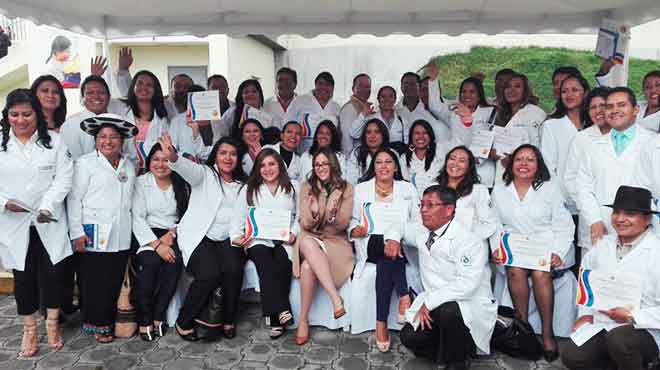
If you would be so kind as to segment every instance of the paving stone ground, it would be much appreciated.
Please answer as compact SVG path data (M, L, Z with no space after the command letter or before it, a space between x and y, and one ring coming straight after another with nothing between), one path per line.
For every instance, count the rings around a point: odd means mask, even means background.
M79 318L75 315L62 325L64 338L66 343L62 350L53 352L47 347L44 324L40 323L40 350L37 356L29 359L19 357L22 329L21 319L16 315L14 296L0 296L0 370L209 370L213 369L252 370L262 369L285 370L295 369L324 370L390 370L394 369L411 370L443 369L427 361L416 358L400 344L396 332L392 333L392 351L387 354L379 353L370 333L354 335L340 331L332 331L322 328L312 328L311 342L299 348L294 342L295 332L290 330L284 337L274 341L268 338L268 329L262 320L258 320L260 309L258 304L244 304L238 326L238 336L230 341L225 339L212 343L199 342L193 343L183 342L171 329L166 336L152 343L143 342L139 337L115 340L112 344L97 344L92 336L81 332ZM491 369L559 370L565 368L557 361L552 364L543 361L533 362L516 359L498 353L472 360L472 370Z

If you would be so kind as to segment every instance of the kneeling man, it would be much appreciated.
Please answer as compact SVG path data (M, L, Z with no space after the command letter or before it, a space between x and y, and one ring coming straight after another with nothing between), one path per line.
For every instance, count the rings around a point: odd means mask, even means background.
M476 347L483 352L489 353L489 345L497 314L497 307L492 295L488 262L489 253L480 240L454 217L458 195L454 189L433 185L424 191L420 209L422 224L405 225L405 230L393 230L386 234L386 250L399 250L401 241L418 248L421 277L425 291L416 297L411 307L406 313L406 324L400 332L401 342L418 356L425 357L440 363L448 363L448 369L465 369L469 366L468 359Z
M611 222L616 234L604 237L584 257L581 267L581 288L594 284L595 274L622 280L608 287L609 293L599 296L597 290L594 295L584 295L596 307L599 299L603 302L607 299L627 300L632 299L637 302L619 302L610 308L597 310L583 305L579 305L579 317L574 326L573 338L584 337L576 340L580 346L571 340L562 352L562 360L569 369L612 368L630 370L642 370L649 362L658 358L658 344L660 340L660 240L649 229L652 216L651 206L652 196L648 189L626 186L620 186L616 194L614 204L608 206L613 208ZM578 303L584 303L580 296L578 292ZM629 293L641 290L641 295Z

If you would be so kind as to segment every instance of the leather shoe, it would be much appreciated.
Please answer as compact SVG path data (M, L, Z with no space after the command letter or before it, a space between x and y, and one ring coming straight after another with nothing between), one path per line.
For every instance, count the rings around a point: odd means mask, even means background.
M223 328L223 335L228 339L232 339L236 337L236 328L237 327L233 326L228 328Z
M544 359L549 363L554 362L559 356L558 348L553 350L544 350Z

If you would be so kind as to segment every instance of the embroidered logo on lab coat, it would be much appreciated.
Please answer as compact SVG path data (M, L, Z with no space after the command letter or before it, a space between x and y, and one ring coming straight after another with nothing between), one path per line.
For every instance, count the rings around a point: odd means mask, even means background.
M472 261L471 257L467 255L462 255L460 259L462 265L465 266L470 266L472 265Z

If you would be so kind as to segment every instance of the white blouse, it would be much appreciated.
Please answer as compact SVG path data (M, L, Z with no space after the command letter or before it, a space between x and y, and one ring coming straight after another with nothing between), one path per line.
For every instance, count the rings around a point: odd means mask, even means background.
M298 96L290 103L284 121L295 121L299 123L303 126L303 132L301 141L298 152L308 151L312 144L314 134L320 122L324 120L330 120L338 129L338 121L340 109L340 105L333 100L328 101L325 107L321 107L313 92L307 94Z
M549 119L543 124L540 150L546 165L549 169L554 182L559 185L565 198L567 199L566 205L571 214L577 214L577 208L576 203L569 198L564 182L564 175L571 143L578 131L568 116L556 119Z
M133 198L133 233L138 242L141 247L138 252L152 248L148 244L158 239L152 230L153 228L164 229L168 230L176 226L179 219L177 212L177 205L172 184L165 191L159 187L153 174L149 172L137 178Z
M215 216L211 225L205 235L210 239L216 241L222 241L230 237L230 232L231 222L234 215L233 211L238 199L240 189L243 185L239 182L233 182L229 183L222 180L222 189L224 190L225 194L219 206L215 212Z

